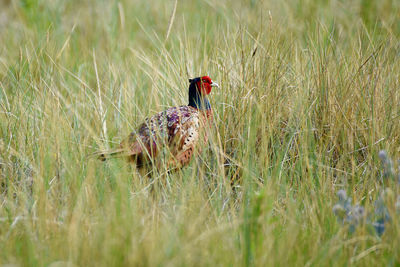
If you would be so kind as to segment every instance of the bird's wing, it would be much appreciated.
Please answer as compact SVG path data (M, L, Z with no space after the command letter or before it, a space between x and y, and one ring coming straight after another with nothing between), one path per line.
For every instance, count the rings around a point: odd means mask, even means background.
M199 133L201 120L198 110L188 106L170 108L147 119L140 125L138 130L130 134L130 136L121 143L119 154L135 155L149 159L149 156L153 158L164 148L167 148L172 156L173 166L180 167L187 164L190 160L194 152L196 146L199 140Z
M121 143L120 147L128 150L137 151L140 144L142 150L139 152L148 152L151 156L155 156L160 149L165 146L171 148L171 144L180 139L180 136L186 133L192 121L198 119L198 113L196 109L186 106L179 107L173 107L158 113L147 119L140 125L137 131L130 134L128 138Z
M194 109L185 107L181 107L181 109L177 112L180 112L179 119L175 124L170 127L172 133L172 128L174 134L169 138L170 140L169 145L170 151L173 157L171 161L170 160L170 165L174 165L176 167L180 167L186 165L190 160L193 155L195 147L198 143L199 139L200 122L199 115L198 111Z

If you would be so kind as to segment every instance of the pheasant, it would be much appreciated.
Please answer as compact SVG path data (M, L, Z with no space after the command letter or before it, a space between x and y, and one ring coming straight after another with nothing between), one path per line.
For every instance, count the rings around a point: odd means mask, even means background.
M217 83L213 82L209 76L204 76L190 79L188 105L176 107L172 107L153 116L147 119L141 124L136 132L132 132L126 139L122 141L118 148L108 151L98 152L99 158L103 160L114 157L123 157L134 163L139 170L148 168L152 161L158 167L160 155L166 147L168 156L166 162L169 168L174 169L181 168L189 163L199 142L207 143L207 132L203 130L212 120L213 115L210 103L207 97L210 93L213 87L219 87Z

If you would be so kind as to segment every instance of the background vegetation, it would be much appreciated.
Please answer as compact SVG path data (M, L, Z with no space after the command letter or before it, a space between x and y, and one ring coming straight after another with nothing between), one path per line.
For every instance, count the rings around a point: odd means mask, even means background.
M319 0L258 0L112 1L13 0L0 3L0 264L43 266L56 264L73 266L156 265L282 265L396 265L400 263L400 223L394 207L399 188L394 180L382 180L378 151L385 148L395 159L400 157L400 63L400 1L392 0ZM212 92L211 100L215 114L215 125L209 147L182 172L167 175L161 172L152 180L141 177L123 160L110 160L105 163L86 157L98 149L113 147L145 118L170 106L187 104L188 78L208 74L222 87ZM391 217L381 237L364 222L353 231L334 216L332 208L337 201L336 192L343 188L353 202L363 205L368 216L374 213L374 203L386 187L386 205Z

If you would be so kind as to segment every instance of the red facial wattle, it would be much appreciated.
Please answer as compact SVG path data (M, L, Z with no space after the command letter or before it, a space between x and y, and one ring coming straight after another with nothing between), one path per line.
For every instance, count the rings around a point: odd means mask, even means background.
M208 76L203 76L197 84L197 88L201 88L199 89L203 95L207 95L210 94L212 88L211 88L213 83L210 77Z
M198 83L197 81L197 88L200 88L201 93L204 95L206 95L210 94L211 90L211 84L207 82L203 81L199 81Z

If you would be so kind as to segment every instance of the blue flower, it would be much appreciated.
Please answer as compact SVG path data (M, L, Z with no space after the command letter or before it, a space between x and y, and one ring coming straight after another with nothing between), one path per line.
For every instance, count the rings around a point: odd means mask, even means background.
M383 177L386 178L393 176L394 174L393 162L392 161L388 156L385 150L381 150L378 155L381 161L383 169Z
M378 220L372 224L374 226L375 230L380 237L384 232L385 228L385 223L383 219L380 219Z
M395 206L397 213L400 213L400 194L397 198Z
M345 201L347 199L347 195L345 190L342 189L337 192L337 196L339 197L339 201Z

